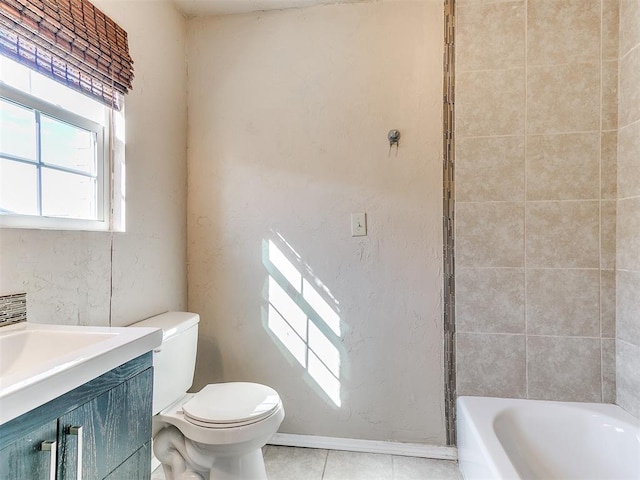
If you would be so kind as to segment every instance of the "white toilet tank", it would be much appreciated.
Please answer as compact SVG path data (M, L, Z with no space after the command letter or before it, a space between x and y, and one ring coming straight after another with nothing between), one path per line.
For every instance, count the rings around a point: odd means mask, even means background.
M153 353L154 378L153 403L153 414L155 415L185 395L193 382L195 368L199 315L187 312L167 312L134 324L130 327L147 327L160 328L164 331L162 344Z

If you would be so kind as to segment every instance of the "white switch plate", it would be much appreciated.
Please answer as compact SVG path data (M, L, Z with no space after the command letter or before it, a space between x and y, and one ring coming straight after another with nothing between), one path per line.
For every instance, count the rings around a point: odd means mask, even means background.
M351 213L351 232L352 236L367 236L366 217L366 213Z

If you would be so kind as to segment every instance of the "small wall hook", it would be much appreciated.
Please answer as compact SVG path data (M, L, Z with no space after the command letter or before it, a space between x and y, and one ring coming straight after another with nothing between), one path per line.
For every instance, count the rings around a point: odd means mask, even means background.
M401 135L399 131L395 129L393 129L388 132L388 137L390 148L395 145L396 146L400 145L399 144L399 140Z

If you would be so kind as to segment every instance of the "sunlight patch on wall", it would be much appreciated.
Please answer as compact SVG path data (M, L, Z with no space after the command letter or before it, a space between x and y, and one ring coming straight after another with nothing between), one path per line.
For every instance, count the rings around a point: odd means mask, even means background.
M312 380L312 385L317 386L327 399L337 407L341 407L341 352L340 348L341 322L339 314L338 303L324 284L314 276L310 268L280 234L275 234L274 240L263 240L263 263L269 274L265 296L267 305L264 323L267 331L281 350L304 370L304 375Z

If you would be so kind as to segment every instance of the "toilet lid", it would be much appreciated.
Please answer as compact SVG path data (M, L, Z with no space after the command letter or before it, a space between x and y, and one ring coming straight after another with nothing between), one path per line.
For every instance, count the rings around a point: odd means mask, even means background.
M182 406L183 413L187 419L198 425L207 424L220 424L230 426L244 425L256 422L271 415L280 403L280 399L276 391L269 387L259 384L243 382L229 382L231 383L210 384L205 387Z

